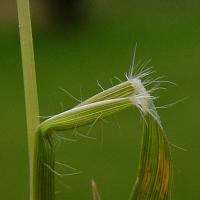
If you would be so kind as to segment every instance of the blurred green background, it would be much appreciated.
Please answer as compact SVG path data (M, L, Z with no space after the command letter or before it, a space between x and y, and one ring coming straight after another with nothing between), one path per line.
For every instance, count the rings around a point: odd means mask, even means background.
M128 70L132 57L134 44L138 43L136 60L145 61L152 57L151 63L159 76L165 75L165 80L176 82L177 86L163 84L168 89L157 93L159 98L155 104L159 106L172 103L187 96L185 101L179 103L171 108L158 110L171 143L184 148L188 151L183 151L171 145L174 167L174 172L172 194L172 199L180 200L200 200L199 188L200 168L199 156L200 152L199 109L200 96L199 92L200 82L200 3L196 1L177 0L173 1L167 1L153 0L149 1L113 0L58 1L60 5L55 6L55 1L42 1L32 1L33 32L40 107L40 114L46 117L70 108L77 103L58 88L64 88L78 98L82 95L84 99L100 91L95 80L99 80L104 88L111 87L111 80L115 85L118 81L112 77L116 76L124 80L124 73ZM98 138L94 140L79 137L79 142L71 142L63 141L59 143L56 150L57 161L70 165L81 170L81 174L56 179L56 199L63 200L92 199L90 185L91 179L95 179L103 200L113 199L118 200L127 199L135 179L139 158L141 134L141 123L138 112L134 109L130 109L107 119L107 122L98 122L91 131L90 136ZM1 93L0 116L0 185L1 199L9 200L13 199L28 200L28 160L23 85L20 49L17 21L16 4L11 0L1 0L0 7L0 89ZM72 173L69 169L58 169L62 173ZM83 134L88 132L89 127L79 130Z

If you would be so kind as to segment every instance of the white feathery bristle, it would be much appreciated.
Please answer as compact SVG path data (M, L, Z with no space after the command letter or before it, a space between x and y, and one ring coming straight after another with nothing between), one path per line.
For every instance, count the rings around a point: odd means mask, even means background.
M159 123L160 121L159 115L158 115L155 107L153 101L157 97L152 96L150 92L151 90L150 91L145 89L144 85L139 77L135 77L130 79L128 79L133 85L135 89L135 91L131 98L132 98L133 104L137 106L137 107L140 111L142 115L144 114L151 113L152 117L153 116Z
M132 97L134 104L144 113L149 112L150 107L150 103L151 101L154 97L151 96L148 92L143 85L142 81L141 80L141 79L136 77L136 78L129 79L133 85L135 89L135 92L133 96Z

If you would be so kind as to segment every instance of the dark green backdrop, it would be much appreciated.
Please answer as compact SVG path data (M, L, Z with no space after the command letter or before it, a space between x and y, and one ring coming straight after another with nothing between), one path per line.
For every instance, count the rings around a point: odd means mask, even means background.
M131 60L134 44L138 42L137 55L137 61L144 61L152 57L151 64L157 72L157 76L164 75L166 80L176 82L177 86L166 84L162 85L168 89L156 94L161 97L157 102L158 106L172 103L187 96L186 100L168 109L161 109L159 112L171 144L186 148L187 152L171 146L174 165L174 173L172 195L172 199L181 200L200 200L199 184L200 172L200 163L199 159L200 149L199 108L200 96L199 92L200 82L200 17L199 10L200 4L193 1L142 1L138 4L127 1L105 1L104 7L96 7L88 21L75 28L46 27L40 28L34 25L34 36L40 108L41 115L48 116L70 108L77 103L59 89L61 87L66 89L75 96L79 98L81 86L83 100L101 90L96 83L98 79L106 89L111 86L110 79L115 85L117 81L112 77L115 76L124 79L124 73L128 70ZM95 125L90 134L98 139L92 140L81 138L77 143L61 142L57 147L57 161L73 166L84 172L79 175L57 178L56 200L85 200L91 199L90 180L95 179L104 200L122 200L127 199L135 178L139 157L141 133L141 124L137 110L130 109ZM16 26L2 25L0 29L0 112L0 187L1 199L10 200L18 199L23 200L28 200L28 161L22 73L18 31ZM70 169L58 169L65 173L70 173ZM86 134L89 128L87 127L80 132Z

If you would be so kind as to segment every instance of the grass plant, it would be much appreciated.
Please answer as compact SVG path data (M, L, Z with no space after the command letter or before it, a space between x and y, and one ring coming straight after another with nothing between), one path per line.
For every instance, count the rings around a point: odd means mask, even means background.
M55 200L55 139L54 135L62 131L66 131L93 123L101 119L119 112L133 106L137 107L143 119L143 140L141 148L141 153L140 164L136 181L130 196L130 200L168 200L170 197L170 188L172 173L172 165L168 141L160 119L153 102L155 98L151 93L158 88L154 87L148 90L147 87L158 81L149 79L151 75L152 71L144 66L137 72L134 72L134 62L128 75L126 75L127 80L116 85L87 99L71 109L58 114L40 123L38 118L39 114L36 80L34 58L30 15L29 4L29 0L17 0L21 43L25 93L27 124L27 129L29 149L30 169L30 200ZM92 192L94 200L99 200L100 196L95 181L92 181Z

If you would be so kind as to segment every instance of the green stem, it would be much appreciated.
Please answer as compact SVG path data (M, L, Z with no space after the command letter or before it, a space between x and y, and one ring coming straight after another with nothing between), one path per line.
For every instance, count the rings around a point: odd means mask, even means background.
M37 91L36 77L35 68L34 54L33 47L32 33L30 13L29 5L29 1L27 0L17 0L18 11L19 27L21 47L22 60L23 72L24 86L25 96L26 114L27 128L28 142L29 154L30 176L30 199L32 200L33 198L33 192L32 185L33 179L32 175L33 169L33 161L35 142L35 138L36 128L38 127L39 123L39 111Z

